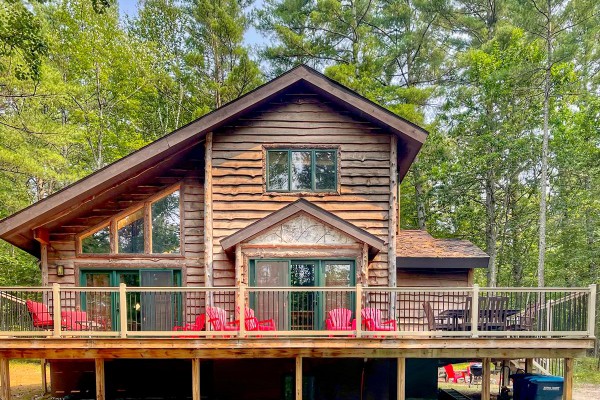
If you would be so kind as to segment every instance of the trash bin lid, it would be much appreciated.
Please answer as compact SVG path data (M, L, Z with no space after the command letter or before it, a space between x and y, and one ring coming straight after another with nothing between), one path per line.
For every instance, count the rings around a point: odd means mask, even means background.
M531 376L527 377L527 380L532 383L545 383L543 382L552 383L561 383L565 382L563 377L555 376L547 376L533 375L535 376Z

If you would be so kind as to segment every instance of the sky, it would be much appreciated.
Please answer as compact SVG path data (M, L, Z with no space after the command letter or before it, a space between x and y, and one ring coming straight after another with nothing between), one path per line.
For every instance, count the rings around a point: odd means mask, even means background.
M138 0L118 0L119 8L119 12L122 18L126 15L133 16L137 15L137 10ZM246 32L244 36L244 40L245 44L252 47L263 44L266 39L251 26ZM263 0L258 0L254 2L253 7L258 7L262 5Z

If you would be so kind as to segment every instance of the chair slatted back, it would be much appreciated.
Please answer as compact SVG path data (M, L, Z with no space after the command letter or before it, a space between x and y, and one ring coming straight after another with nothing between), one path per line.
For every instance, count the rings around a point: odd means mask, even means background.
M344 308L336 308L329 311L328 314L329 317L335 327L348 327L351 325L352 311L348 309Z

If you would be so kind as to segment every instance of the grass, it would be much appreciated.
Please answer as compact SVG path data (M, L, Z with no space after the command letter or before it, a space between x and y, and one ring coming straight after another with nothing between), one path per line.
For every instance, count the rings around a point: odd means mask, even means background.
M12 397L13 399L24 400L38 400L49 397L43 395L40 360L15 359L10 361L10 377ZM49 383L49 374L47 374Z
M598 359L591 357L587 357L585 358L575 359L574 372L574 380L578 383L600 384L600 370L598 367Z

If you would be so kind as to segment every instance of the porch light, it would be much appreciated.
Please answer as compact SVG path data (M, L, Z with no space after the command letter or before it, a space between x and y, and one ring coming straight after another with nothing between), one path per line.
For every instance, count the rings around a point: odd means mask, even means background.
M64 265L57 265L56 270L57 276L61 277L64 276Z

